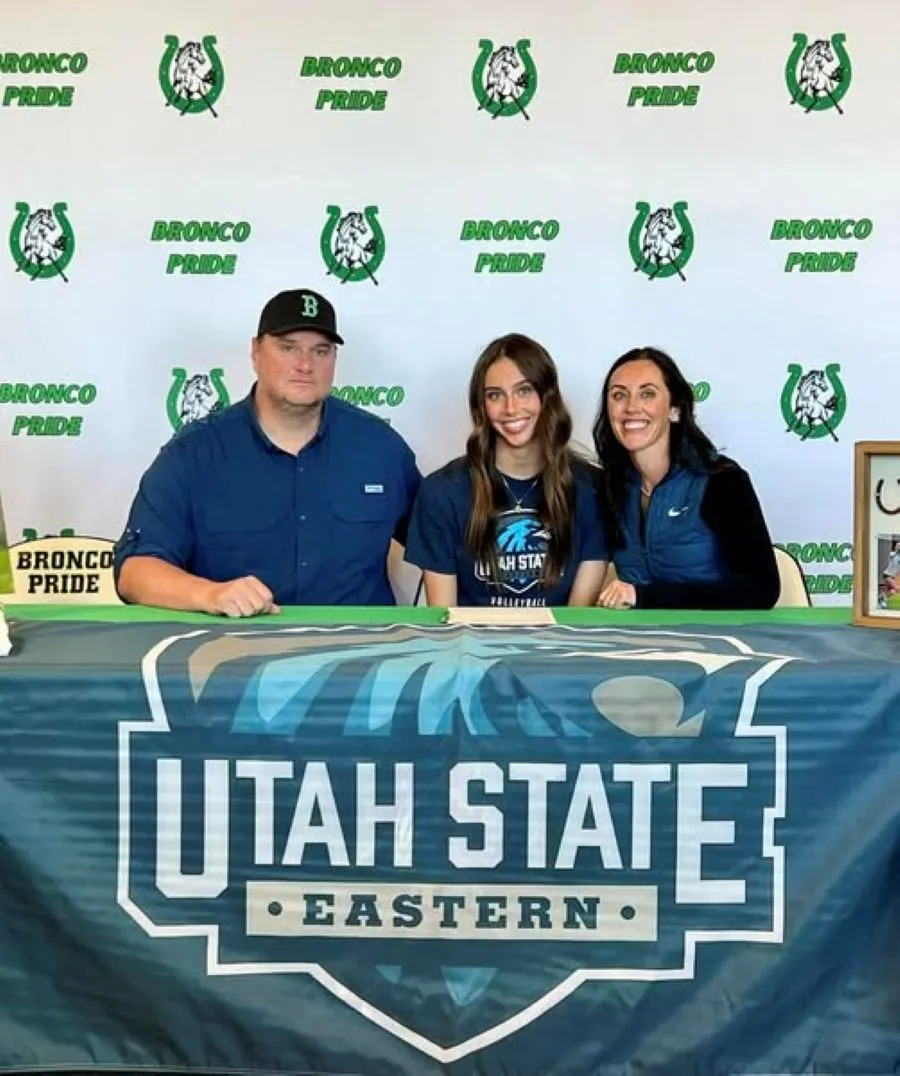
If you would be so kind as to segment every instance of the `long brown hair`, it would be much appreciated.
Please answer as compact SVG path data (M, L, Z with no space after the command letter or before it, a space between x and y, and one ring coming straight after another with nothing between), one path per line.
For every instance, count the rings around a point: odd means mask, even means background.
M671 405L678 410L679 421L670 426L670 461L698 471L712 471L735 466L732 461L721 455L696 422L693 389L671 356L658 348L646 346L633 349L622 355L612 364L604 381L597 413L592 431L595 449L601 470L599 505L607 536L613 548L618 548L624 541L619 521L624 510L627 474L633 469L629 454L616 437L609 417L608 394L613 375L622 366L632 361L647 360L656 365L670 394Z
M575 486L573 474L574 453L569 447L573 423L561 395L556 366L546 349L528 336L512 333L494 340L485 349L476 362L470 379L469 405L473 428L466 445L466 455L473 496L466 534L466 546L475 562L488 566L492 581L499 582L500 574L495 547L497 514L507 508L507 494L495 462L497 434L487 418L485 407L485 384L488 369L498 360L505 358L513 362L538 394L542 406L534 432L543 452L544 463L538 513L550 536L540 580L545 587L558 583L572 550Z

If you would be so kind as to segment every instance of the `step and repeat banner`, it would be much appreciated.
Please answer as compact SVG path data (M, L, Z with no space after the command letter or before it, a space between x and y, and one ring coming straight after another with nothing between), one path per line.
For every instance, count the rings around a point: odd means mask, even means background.
M392 423L413 446L426 473L462 451L467 431L466 388L473 360L490 339L513 330L536 336L557 360L579 442L586 446L606 369L627 348L651 344L669 350L694 385L700 421L714 441L751 471L776 541L798 555L818 603L849 603L852 575L852 447L854 440L896 436L894 255L900 236L892 202L900 150L900 101L892 91L900 13L891 3L683 3L461 2L448 9L393 0L376 6L349 0L337 11L305 2L159 2L141 9L100 0L76 6L51 0L39 7L10 6L0 22L0 225L4 230L0 420L2 489L11 541L64 533L109 540L119 534L140 475L175 429L246 395L253 381L248 348L262 305L278 290L308 285L334 301L344 338L334 391Z

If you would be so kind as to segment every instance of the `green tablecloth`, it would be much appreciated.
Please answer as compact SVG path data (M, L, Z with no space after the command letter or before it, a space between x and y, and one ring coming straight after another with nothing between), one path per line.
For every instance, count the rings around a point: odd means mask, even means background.
M560 608L553 611L558 624L577 626L647 626L684 623L701 624L846 625L851 623L851 609L847 607L831 608L784 608L772 610L724 611L707 612L688 610L632 610L612 611L593 608ZM139 623L167 622L190 623L236 623L234 619L139 606L46 605L10 605L4 606L7 619ZM298 606L283 608L281 613L270 618L253 618L244 622L261 623L269 619L274 627L280 624L345 624L362 625L400 623L431 625L442 623L446 609L411 606L381 607L328 607Z

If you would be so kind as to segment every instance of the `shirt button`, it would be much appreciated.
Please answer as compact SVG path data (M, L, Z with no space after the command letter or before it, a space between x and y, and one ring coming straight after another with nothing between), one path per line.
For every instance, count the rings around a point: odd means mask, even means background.
M300 515L300 517L299 517L301 522L305 522L306 520L306 516L304 515Z
M306 568L307 566L307 562L301 562L301 568Z

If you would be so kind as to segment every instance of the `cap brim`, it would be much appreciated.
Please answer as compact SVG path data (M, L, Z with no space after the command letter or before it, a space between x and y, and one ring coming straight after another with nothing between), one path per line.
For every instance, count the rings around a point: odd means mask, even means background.
M299 331L310 331L319 332L326 336L334 342L343 346L344 340L340 335L329 327L321 325L311 324L307 321L279 328L276 330L268 330L266 334L274 336L282 336Z

